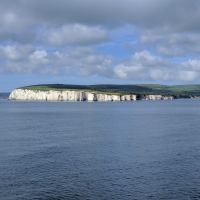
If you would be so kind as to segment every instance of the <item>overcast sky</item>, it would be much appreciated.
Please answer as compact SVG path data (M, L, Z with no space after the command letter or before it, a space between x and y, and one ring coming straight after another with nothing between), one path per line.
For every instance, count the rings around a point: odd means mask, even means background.
M121 1L113 0L17 0L0 0L0 92L8 92L17 87L35 84L49 83L78 84L118 84L159 83L168 85L200 83L200 0L125 0Z

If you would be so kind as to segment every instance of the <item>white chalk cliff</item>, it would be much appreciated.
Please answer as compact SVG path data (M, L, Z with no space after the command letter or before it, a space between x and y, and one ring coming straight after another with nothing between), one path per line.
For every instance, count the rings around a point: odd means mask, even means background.
M173 96L169 96L155 95L147 95L145 98L145 100L171 100L175 98Z
M16 89L11 92L11 93L9 97L9 100L32 100L51 101L127 101L136 100L136 95L131 95L133 94L127 95L120 95L108 94L104 94L92 92L77 91L65 90L62 91L56 90L43 91L37 90L20 89Z

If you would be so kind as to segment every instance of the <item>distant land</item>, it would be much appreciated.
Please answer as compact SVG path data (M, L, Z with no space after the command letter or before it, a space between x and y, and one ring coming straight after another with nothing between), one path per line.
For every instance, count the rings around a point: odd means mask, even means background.
M168 96L172 96L176 99L181 98L191 98L200 97L200 84L177 85L171 86L156 84L144 84L122 85L101 84L97 85L79 85L59 84L44 84L40 85L34 85L22 87L19 89L38 90L42 91L57 90L76 90L92 92L97 92L109 94L119 94L117 95L133 94L137 96L137 99L142 99L147 95L157 95Z
M8 99L9 95L11 94L9 93L0 93L0 99Z

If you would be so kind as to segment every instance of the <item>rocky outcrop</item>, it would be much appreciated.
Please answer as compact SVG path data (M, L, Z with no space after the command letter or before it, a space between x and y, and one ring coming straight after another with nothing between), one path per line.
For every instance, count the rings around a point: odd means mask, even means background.
M18 89L14 89L11 93L9 97L9 100L32 100L51 101L127 101L136 100L136 95L121 95L109 94L105 94L90 92L78 91L65 90L61 91L57 90L44 91L38 90Z
M169 96L155 95L145 95L147 96L143 99L148 100L171 100L175 98L173 96Z

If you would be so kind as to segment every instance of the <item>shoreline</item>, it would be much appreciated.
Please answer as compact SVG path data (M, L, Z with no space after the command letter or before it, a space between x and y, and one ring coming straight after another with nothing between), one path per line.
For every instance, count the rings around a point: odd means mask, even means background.
M111 101L109 102L122 101L126 101L147 100L168 100L177 99L170 95L158 95L160 94L152 95L154 94L148 95L143 95L143 98L139 98L138 99L137 94L114 94L96 92L92 92L76 90L61 90L63 91L57 90L51 90L47 91L35 90L23 89L19 88L21 89L16 89L11 92L9 96L8 100L16 100L37 101L73 101L77 102L75 101L100 102L104 102Z

